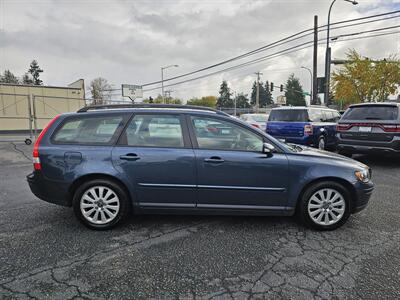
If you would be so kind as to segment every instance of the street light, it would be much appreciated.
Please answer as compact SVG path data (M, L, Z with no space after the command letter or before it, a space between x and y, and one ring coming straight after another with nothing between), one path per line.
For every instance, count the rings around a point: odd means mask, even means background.
M172 67L179 67L179 65L175 64L174 65L170 65L162 67L161 68L161 76L162 92L162 97L163 103L165 103L164 92L164 74L163 74L165 69Z
M313 101L312 97L313 93L312 89L313 83L313 78L311 69L303 66L301 66L302 69L306 69L310 74L311 81L310 94L310 106L312 103L312 99Z
M337 0L333 0L330 5L328 14L327 31L326 49L325 68L325 81L326 79L325 88L325 93L324 98L325 104L327 107L328 103L329 96L330 78L330 50L329 46L330 34L330 16L333 5L336 1ZM344 0L342 1L348 2L354 5L356 5L359 3L355 0Z

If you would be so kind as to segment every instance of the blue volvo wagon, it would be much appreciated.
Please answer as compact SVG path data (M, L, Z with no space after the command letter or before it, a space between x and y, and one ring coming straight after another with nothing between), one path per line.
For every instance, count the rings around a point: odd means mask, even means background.
M36 140L33 152L34 171L27 177L31 190L37 197L52 203L72 207L78 219L85 225L94 229L109 229L133 214L151 213L198 214L229 214L279 216L297 215L304 224L319 230L332 230L344 224L350 215L365 208L373 190L370 169L360 162L335 154L307 147L282 143L258 129L218 111L199 107L170 105L116 105L87 107L75 113L61 114L51 121Z

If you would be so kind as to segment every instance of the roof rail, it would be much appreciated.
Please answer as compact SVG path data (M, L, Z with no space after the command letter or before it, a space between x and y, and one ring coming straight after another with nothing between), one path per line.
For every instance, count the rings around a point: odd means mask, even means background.
M77 111L79 113L86 112L92 110L110 109L127 108L160 108L181 109L189 109L209 111L215 112L215 113L223 115L228 115L227 113L212 108L200 106L190 105L168 104L106 104L102 105L90 105L82 108Z

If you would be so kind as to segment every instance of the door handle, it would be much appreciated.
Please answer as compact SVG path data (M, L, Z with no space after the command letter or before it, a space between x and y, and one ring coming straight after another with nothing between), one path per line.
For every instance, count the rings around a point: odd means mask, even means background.
M122 160L135 161L140 159L140 158L137 154L133 153L129 153L125 155L121 155L120 158Z
M204 159L204 161L208 163L212 163L217 164L222 163L225 161L221 158L216 156L212 156L212 157Z

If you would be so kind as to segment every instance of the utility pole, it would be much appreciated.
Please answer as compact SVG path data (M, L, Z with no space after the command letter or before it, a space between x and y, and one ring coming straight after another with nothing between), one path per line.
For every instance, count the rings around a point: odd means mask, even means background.
M256 111L258 114L259 110L259 85L260 75L262 75L262 73L261 72L257 72L255 73L257 76L256 93Z
M236 105L237 107L237 94L235 90L234 92L234 96L235 94L234 99L234 116L236 116L237 112Z
M318 53L318 17L316 14L314 17L314 43L313 58L313 62L312 83L312 91L311 104L317 104L318 95L317 92L317 73Z

